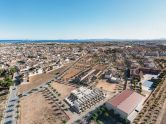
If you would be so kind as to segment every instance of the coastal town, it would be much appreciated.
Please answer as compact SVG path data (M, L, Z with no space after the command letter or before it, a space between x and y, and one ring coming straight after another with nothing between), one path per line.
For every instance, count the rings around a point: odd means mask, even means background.
M97 42L49 42L9 43L0 43L0 116L1 124L131 124L129 123L138 124L151 124L164 124L166 120L166 41L160 41L156 42L149 41Z

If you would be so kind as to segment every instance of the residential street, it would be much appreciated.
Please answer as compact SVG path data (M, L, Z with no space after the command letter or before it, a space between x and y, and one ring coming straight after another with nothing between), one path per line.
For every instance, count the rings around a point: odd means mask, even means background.
M17 86L11 86L10 93L8 97L7 104L6 105L6 109L4 113L4 118L2 122L4 124L16 124L17 111L17 107L16 107L18 104L19 97L18 99L17 94Z

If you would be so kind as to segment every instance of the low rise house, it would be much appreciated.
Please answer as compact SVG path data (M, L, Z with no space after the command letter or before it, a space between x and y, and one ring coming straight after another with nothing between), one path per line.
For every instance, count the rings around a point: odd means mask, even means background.
M40 74L44 73L43 72L43 69L42 68L38 68L36 69L32 70L34 71L29 72L29 76L34 76Z
M157 56L158 57L159 56L159 52L157 51L150 51L149 53L149 51L145 53L145 56Z
M117 73L110 70L109 70L105 73L104 78L109 80L110 82L117 83L120 81L120 76L119 78L118 74L115 74Z
M154 89L152 89L153 81L152 83L151 79L157 79L158 77L158 75L147 74L143 75L143 78L141 79L142 87L143 90L150 92Z

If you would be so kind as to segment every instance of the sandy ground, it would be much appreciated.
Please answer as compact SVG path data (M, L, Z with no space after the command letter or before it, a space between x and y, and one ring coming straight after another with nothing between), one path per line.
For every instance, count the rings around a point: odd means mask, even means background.
M161 109L160 114L158 118L158 122L155 124L166 124L166 98L165 101L163 105L162 110ZM166 83L166 80L163 82Z
M54 88L62 95L60 97L62 100L68 96L69 96L70 92L75 89L75 87L64 84L59 83L55 82L51 84L53 88Z
M0 123L3 116L3 113L5 109L6 99L7 101L7 95L2 95L4 96L0 96Z
M146 97L147 97L152 93L144 90L142 90L141 94L145 96Z
M80 70L74 68L70 68L72 69L69 69L63 77L64 80L67 80L78 73L79 73Z
M163 114L162 116L161 114L161 122L160 120L161 123L159 124L165 124L166 122L166 99L164 105L162 109L165 109L161 111L163 111L162 115ZM156 124L158 124L157 122Z
M85 64L87 63L81 64L82 63L77 63L76 65L75 63L75 68L80 68L81 69L89 67L91 65Z
M106 82L106 80L99 80L96 86L98 88L102 88L102 89L107 91L110 92L114 92L115 88L117 84Z
M95 66L94 69L99 69L97 70L103 71L107 66L106 65L102 65L100 64L99 66L99 64Z
M49 101L45 99L41 92L37 92L39 93L34 93L27 97L23 97L20 102L20 115L19 119L18 124L61 124L61 118L57 116L53 110L52 105Z
M35 76L31 76L29 79L29 83L23 84L22 83L19 87L19 91L17 92L22 93L23 93L23 92L31 89L38 86L39 85L44 83L52 79L55 75L53 72L49 72L51 73L40 74Z

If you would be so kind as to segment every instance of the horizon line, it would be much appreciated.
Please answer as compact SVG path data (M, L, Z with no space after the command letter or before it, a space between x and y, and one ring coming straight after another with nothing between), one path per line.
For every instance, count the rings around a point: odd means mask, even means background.
M28 41L38 41L36 40L40 41L41 40L41 41L45 40L49 41L54 40L166 40L166 38L74 38L72 39L73 38L69 39L0 39L0 41L11 40L9 41L13 40L17 40Z

